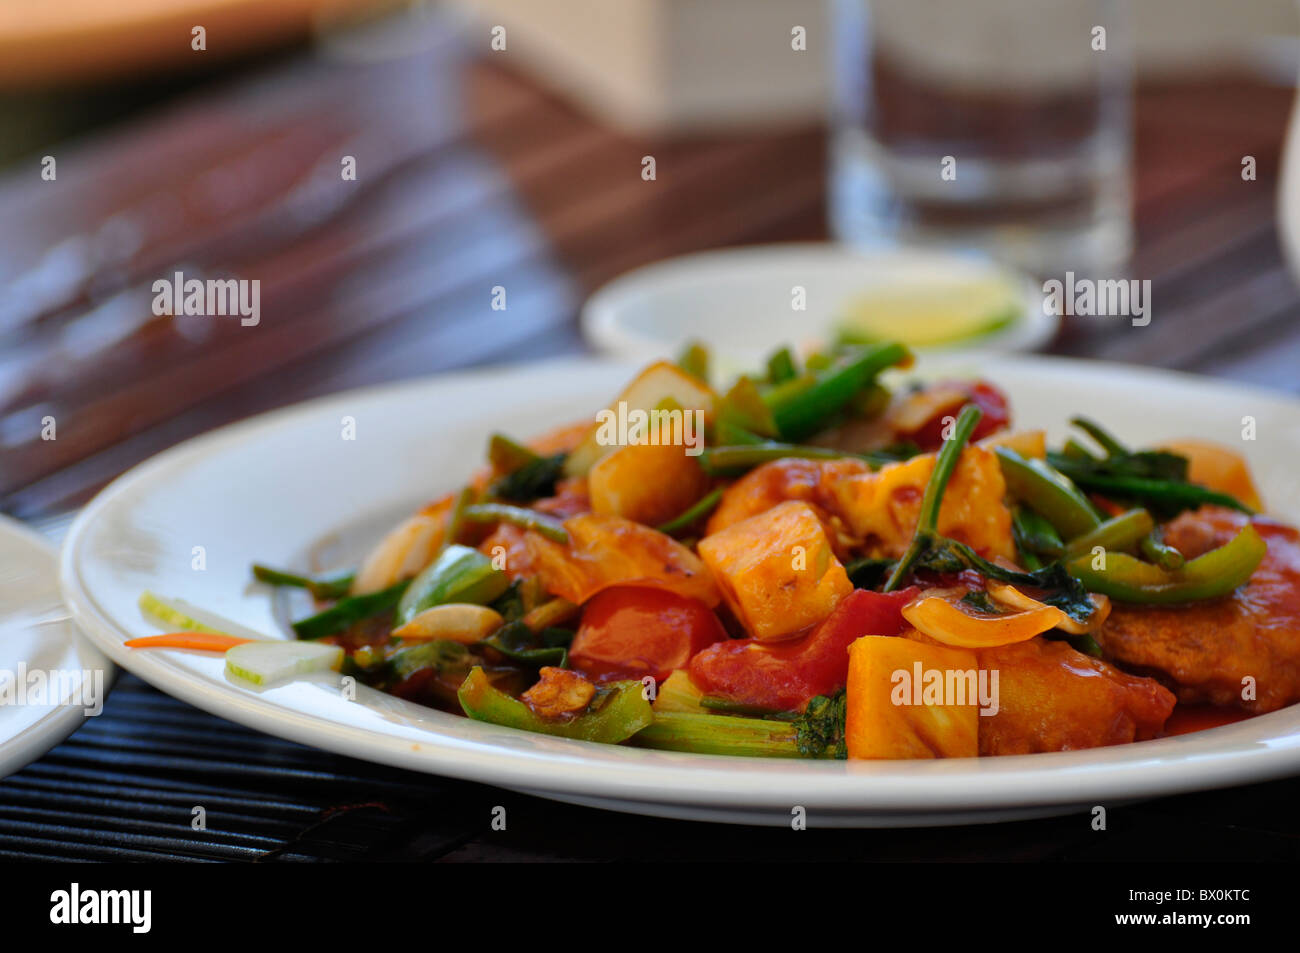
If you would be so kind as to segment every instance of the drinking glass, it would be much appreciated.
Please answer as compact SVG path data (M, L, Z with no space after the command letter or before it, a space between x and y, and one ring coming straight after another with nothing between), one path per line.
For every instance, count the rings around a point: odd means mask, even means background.
M829 219L836 237L858 245L904 242L975 248L1036 274L1109 274L1126 262L1131 246L1130 183L1132 72L1130 38L1122 4L1102 0L833 0L835 98Z

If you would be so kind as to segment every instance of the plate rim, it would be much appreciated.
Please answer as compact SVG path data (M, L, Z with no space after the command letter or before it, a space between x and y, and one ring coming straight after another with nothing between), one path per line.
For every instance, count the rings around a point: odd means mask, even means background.
M76 517L59 556L59 581L65 602L88 639L113 661L155 687L213 714L264 732L351 757L508 788L592 797L591 781L600 779L600 797L611 804L650 800L667 805L783 809L794 803L818 810L877 816L903 811L937 814L1138 798L1232 786L1300 773L1300 704L1237 724L1279 729L1231 750L1198 754L1177 753L1190 739L1233 730L1238 726L1104 749L931 762L784 762L767 759L678 754L673 760L699 765L684 771L665 770L663 765L601 752L647 753L641 750L574 742L572 756L523 751L491 743L492 735L513 730L472 722L487 737L465 740L433 732L421 743L295 712L233 686L209 685L194 675L174 672L146 653L132 653L122 645L123 634L79 578L78 557L90 527L123 493L192 455L206 455L249 433L326 410L336 403L415 389L449 387L488 376L550 374L577 367L627 367L627 362L598 357L570 357L517 365L485 367L377 385L322 396L255 415L192 437L136 465L104 488ZM1040 355L970 354L952 360L1065 367L1095 374L1136 372L1188 385L1193 382L1266 399L1300 414L1300 401L1282 392L1164 369ZM932 783L951 775L972 785ZM1109 753L1107 764L1093 763L1098 750ZM1089 777L1084 797L1077 780L1084 771ZM1185 773L1191 761L1201 767L1189 778ZM928 789L918 798L917 785Z
M61 705L9 738L0 739L0 779L13 775L43 757L73 734L90 717L81 707ZM31 527L12 517L0 513L0 535L21 541L47 558L56 578L52 579L55 596L61 599L61 584L59 578L60 556L58 547ZM119 668L97 642L87 637L71 616L60 623L73 641L80 643L79 654L88 649L104 663L104 696L101 701L106 704L119 673Z

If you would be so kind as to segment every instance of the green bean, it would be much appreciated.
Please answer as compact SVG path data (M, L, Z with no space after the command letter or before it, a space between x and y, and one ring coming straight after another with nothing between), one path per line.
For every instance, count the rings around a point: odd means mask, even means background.
M1110 496L1135 500L1151 506L1171 506L1181 510L1202 505L1216 505L1234 509L1247 514L1253 514L1254 510L1232 496L1209 489L1196 484L1146 478L1098 475L1067 467L1065 471L1075 483L1084 488Z
M468 506L463 511L464 520L479 523L508 523L527 530L532 530L547 538L559 543L568 544L569 537L561 522L545 514L526 508L497 503L487 503Z
M818 375L807 374L787 381L773 388L765 397L775 419L780 436L789 441L802 439L826 427L833 416L843 409L857 393L886 368L906 361L911 355L903 345L893 342L864 348L853 358Z

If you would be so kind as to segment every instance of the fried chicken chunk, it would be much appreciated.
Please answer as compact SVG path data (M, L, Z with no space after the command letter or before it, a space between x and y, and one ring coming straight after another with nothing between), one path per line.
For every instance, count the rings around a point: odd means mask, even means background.
M979 754L983 756L1022 754L1083 749L1150 739L1161 731L1175 704L1175 696L1153 679L1126 674L1103 661L1078 652L1064 642L1040 638L976 652L980 668L991 673L997 673L997 714L979 716Z
M1132 669L1150 672L1175 687L1179 701L1234 706L1258 715L1300 701L1300 532L1263 517L1254 517L1254 525L1268 545L1267 554L1246 585L1227 597L1180 606L1150 607L1117 604L1098 637L1107 658ZM1191 559L1230 540L1251 518L1230 510L1208 507L1182 514L1166 526L1166 540Z

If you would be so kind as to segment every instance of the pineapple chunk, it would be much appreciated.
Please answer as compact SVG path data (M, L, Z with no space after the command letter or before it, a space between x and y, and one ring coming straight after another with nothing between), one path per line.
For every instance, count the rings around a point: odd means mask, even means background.
M975 652L917 642L909 638L886 636L863 636L850 645L846 713L846 737L849 759L917 759L978 756L979 725L978 692L971 683L979 677ZM960 685L964 691L955 693L947 690ZM943 679L935 692L933 679ZM918 665L921 678L917 686Z
M642 444L617 448L594 464L588 474L588 489L592 512L600 515L617 516L654 527L668 521L684 512L706 492L709 479L694 457L688 456L683 446Z
M844 568L836 557L817 513L806 503L790 501L735 524L702 540L697 548L732 611L752 636L761 641L772 641L790 637L822 621L853 588Z
M658 687L656 696L652 704L653 710L657 713L708 713L699 701L705 693L694 683L686 669L676 669Z
M564 525L570 539L567 547L530 530L524 536L526 563L547 592L580 605L602 590L615 585L638 584L657 585L702 602L712 609L721 601L717 588L701 560L677 540L637 523L622 518L586 513L566 520Z
M903 554L914 533L924 491L934 467L935 454L924 454L902 462L890 464L875 472L864 472L856 462L830 461L823 468L823 483L829 494L832 509L846 521L854 534L868 543L874 555L895 559ZM963 452L944 494L937 522L938 532L967 544L988 558L999 556L1013 560L1016 554L1011 529L1011 514L1004 501L1006 486L994 451L983 446L968 446Z
M621 403L627 411L650 412L671 404L688 415L698 408L706 420L712 418L716 396L709 387L668 361L659 361L644 369L613 402L608 410L617 411ZM601 443L599 436L601 428L598 422L591 426L585 438L570 454L565 463L565 473L570 476L585 476L592 466L614 448Z

